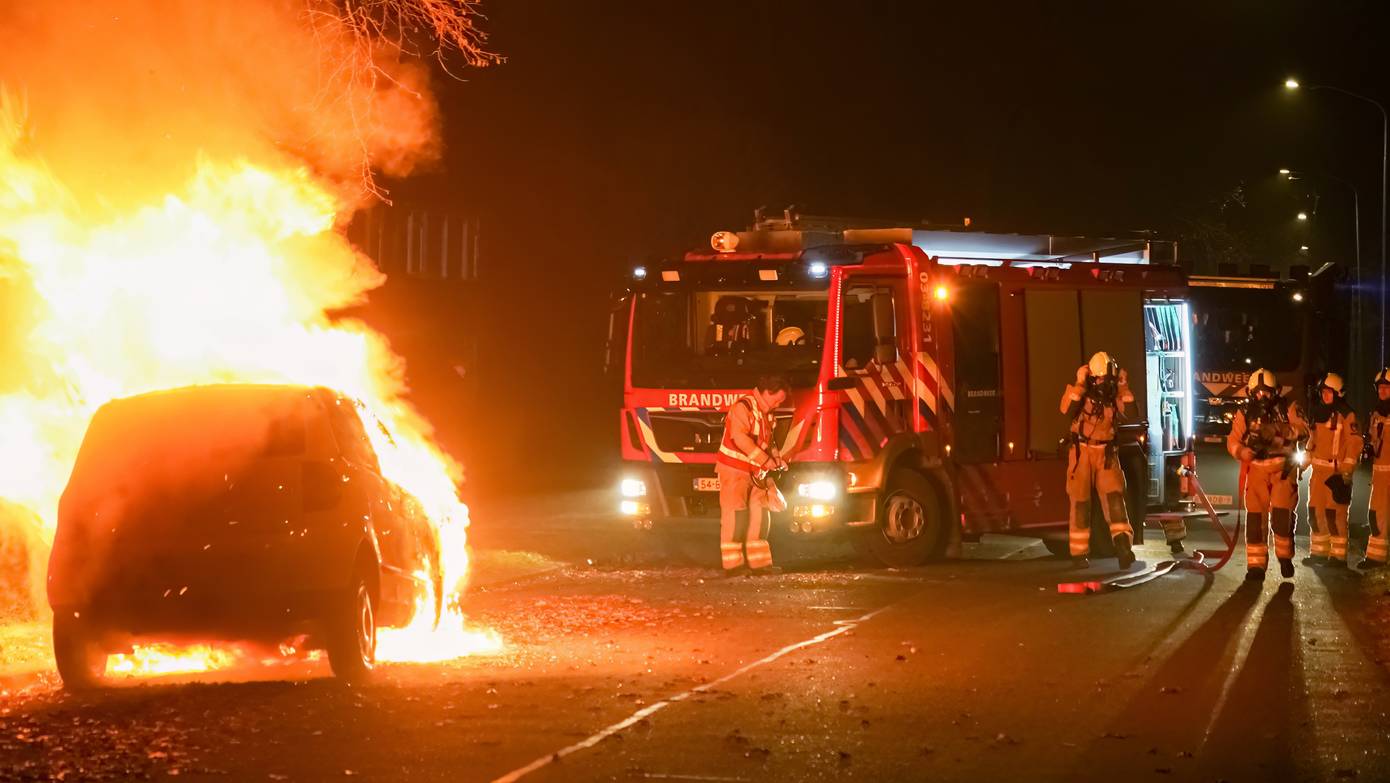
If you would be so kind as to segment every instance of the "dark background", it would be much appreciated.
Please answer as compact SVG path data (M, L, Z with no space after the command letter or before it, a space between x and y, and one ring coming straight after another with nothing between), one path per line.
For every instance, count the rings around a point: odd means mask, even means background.
M492 48L508 57L506 64L436 83L445 118L446 156L436 171L392 186L397 206L440 206L474 215L481 225L479 280L462 283L394 279L373 301L373 314L410 362L410 382L446 448L468 464L468 496L601 481L616 451L616 399L608 394L600 370L609 291L640 260L704 245L713 230L744 228L756 206L798 204L804 213L953 222L969 216L981 230L1108 235L1144 230L1183 240L1233 225L1250 260L1271 264L1352 262L1351 190L1315 176L1289 184L1274 174L1280 166L1343 176L1361 190L1363 254L1368 276L1379 271L1380 116L1372 106L1325 91L1289 93L1281 85L1289 75L1390 100L1387 2L1236 0L1196 3L1106 2L583 2L496 0L483 5ZM1193 239L1179 249L1186 263L1221 251ZM1296 224L1294 212L1317 208L1310 224Z

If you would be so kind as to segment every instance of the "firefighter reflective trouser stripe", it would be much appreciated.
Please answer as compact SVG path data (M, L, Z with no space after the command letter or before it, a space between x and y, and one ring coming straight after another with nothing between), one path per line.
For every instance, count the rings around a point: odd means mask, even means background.
M754 510L755 516L751 516L749 521L750 527L745 545L747 566L752 569L761 569L772 565L772 555L769 542L765 538L765 523L766 511L759 505L755 505Z
M1330 489L1324 484L1335 472L1330 461L1314 460L1309 485L1310 553L1315 556L1329 556L1334 559L1345 560L1347 556L1348 524L1348 506L1335 503Z
M1106 467L1106 446L1083 444L1069 450L1067 490L1070 501L1069 546L1072 557L1082 557L1089 554L1090 527L1090 501L1093 488L1098 498L1112 538L1124 535L1132 538L1133 532L1128 519L1124 498L1125 480L1117 458L1111 457Z
M771 547L766 540L765 523L767 508L764 492L754 487L750 473L721 464L716 464L716 473L720 481L720 515L721 565L728 571L746 564L753 569L772 565Z
M1366 548L1366 558L1376 562L1385 563L1390 557L1390 465L1374 465L1373 469L1369 507L1370 525L1371 529Z
M1282 463L1271 461L1258 461L1250 464L1247 474L1245 497L1247 520L1246 554L1248 568L1267 569L1269 552L1268 541L1272 526L1276 555L1279 559L1292 559L1294 553L1293 530L1293 509L1297 502L1297 485L1294 472L1284 475Z

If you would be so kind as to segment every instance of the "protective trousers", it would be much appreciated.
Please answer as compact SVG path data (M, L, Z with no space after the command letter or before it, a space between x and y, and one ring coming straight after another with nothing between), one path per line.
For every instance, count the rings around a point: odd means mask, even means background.
M1291 471L1285 472L1282 459L1262 465L1258 462L1250 463L1247 475L1244 501L1247 511L1246 555L1248 568L1267 569L1269 551L1268 540L1272 528L1276 554L1280 560L1292 560L1294 553L1293 530L1293 510L1297 502L1296 474Z
M1348 505L1337 504L1325 482L1334 475L1336 469L1330 464L1325 465L1313 464L1309 484L1310 554L1345 561L1347 557L1348 529Z
M1369 509L1370 534L1366 545L1366 556L1368 560L1386 564L1390 551L1390 465L1373 465Z
M766 535L767 506L764 492L753 485L751 473L718 463L715 470L720 482L720 531L721 565L726 570L733 570L745 564L752 570L772 566L772 554Z
M1187 532L1185 521L1181 518L1172 518L1165 516L1161 518L1161 523L1165 536L1165 542L1171 546L1182 541L1186 538Z
M1108 525L1111 538L1127 537L1126 544L1132 539L1133 533L1125 505L1125 479L1117 460L1112 453L1107 457L1105 445L1079 444L1070 450L1067 479L1067 490L1070 501L1069 534L1069 549L1072 557L1084 557L1089 554L1090 534L1090 506L1092 491L1098 496L1104 518Z

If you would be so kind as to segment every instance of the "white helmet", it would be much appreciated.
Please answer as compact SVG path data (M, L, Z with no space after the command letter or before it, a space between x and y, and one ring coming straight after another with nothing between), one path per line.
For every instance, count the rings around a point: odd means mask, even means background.
M1390 384L1390 367L1387 367L1375 376L1373 381L1373 385Z
M1264 368L1259 368L1250 375L1247 384L1247 393L1252 394L1259 389L1263 389L1277 393L1279 387L1274 374L1270 371Z
M1337 396L1341 396L1344 392L1344 382L1340 375L1329 372L1324 377L1319 386L1320 389L1325 388L1332 390Z
M1112 375L1118 369L1118 365L1114 361L1105 351L1097 351L1090 359L1088 363L1089 372L1092 377L1100 378Z

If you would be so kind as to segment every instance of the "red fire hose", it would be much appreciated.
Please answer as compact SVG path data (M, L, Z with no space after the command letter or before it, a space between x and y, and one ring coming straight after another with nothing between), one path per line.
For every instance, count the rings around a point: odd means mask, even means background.
M1087 594L1113 591L1145 584L1180 568L1192 569L1205 573L1213 573L1223 567L1229 562L1238 546L1243 523L1243 501L1248 466L1242 462L1238 482L1236 519L1233 532L1228 532L1200 484L1195 469L1185 465L1180 468L1180 475L1188 480L1195 496L1227 546L1225 550L1196 550L1192 558L1180 560L1166 560L1144 571L1134 574L1122 574L1105 580L1059 583L1057 588L1059 593L1072 594Z

